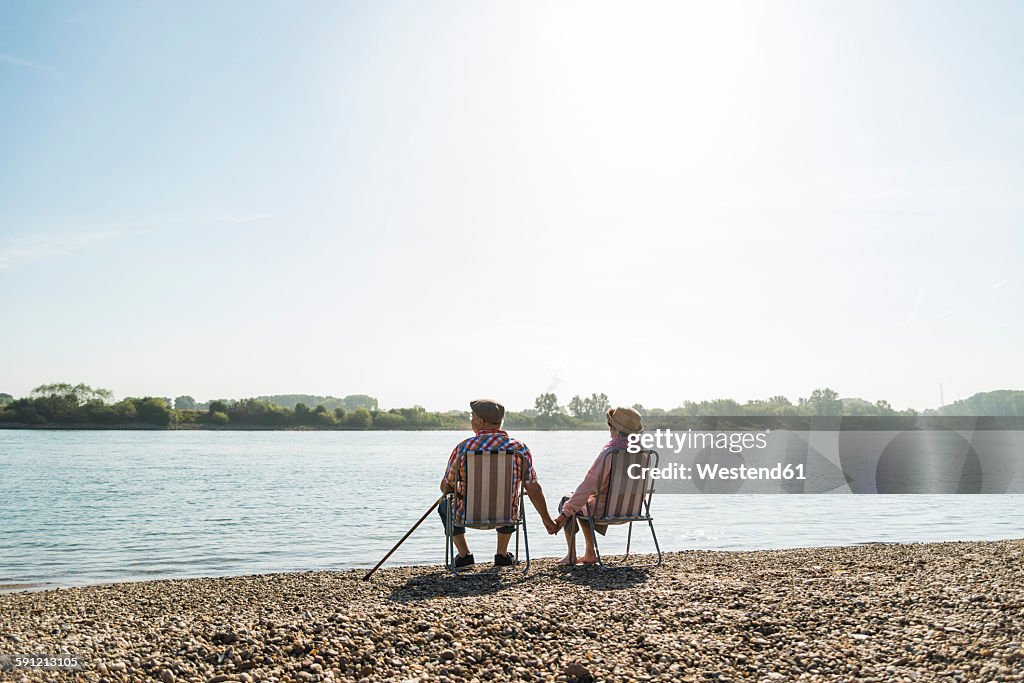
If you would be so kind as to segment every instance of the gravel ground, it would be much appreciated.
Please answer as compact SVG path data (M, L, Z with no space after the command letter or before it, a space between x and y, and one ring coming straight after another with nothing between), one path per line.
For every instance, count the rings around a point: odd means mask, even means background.
M495 574L488 564L456 579L436 567L384 568L369 582L361 582L362 572L325 572L143 582L0 595L0 653L75 653L87 662L82 672L18 671L0 674L2 680L158 681L503 680L598 681L643 680L694 681L837 680L880 681L1024 681L1024 540L846 547L747 552L687 552L668 554L660 569L606 571L593 568L560 569L550 560L537 561L525 580L508 569Z

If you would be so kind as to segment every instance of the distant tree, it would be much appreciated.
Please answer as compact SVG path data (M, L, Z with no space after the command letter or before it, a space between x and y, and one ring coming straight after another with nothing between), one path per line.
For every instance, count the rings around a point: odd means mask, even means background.
M282 395L260 396L256 398L261 401L294 410L298 403L304 403L307 407L323 404L327 410L333 410L340 407L349 412L363 406L369 410L378 410L377 398L366 395L352 395L341 398L330 396L324 396L297 394Z
M847 416L877 416L879 413L877 405L859 398L843 398L841 401L841 414Z
M90 400L81 409L85 422L100 424L114 424L118 422L119 418L119 414L117 408L118 404L110 405L100 401ZM135 414L131 417L134 421Z
M549 418L562 413L562 410L558 404L557 396L553 393L543 393L535 399L535 407L539 416Z
M119 424L126 423L131 423L136 421L138 417L138 413L135 401L132 399L126 399L112 406L115 413L115 422Z
M264 410L260 418L260 423L265 426L286 426L294 423L294 416L293 412L283 407L271 404L263 404Z
M680 414L688 416L697 416L701 414L701 404L686 399L680 407L680 409L674 409L669 411L669 414Z
M303 425L307 425L312 424L314 420L312 412L306 404L301 402L295 405L294 416L296 424Z
M66 383L40 385L31 391L30 398L54 398L64 400L71 404L77 406L89 400L99 400L105 402L112 400L113 395L110 390L99 388L93 388L84 384L73 385Z
M743 415L744 411L741 405L736 401L732 399L714 399L716 400L702 402L702 415L725 416L736 416Z
M787 397L780 395L776 395L762 400L756 400L748 401L743 407L743 414L753 416L781 416L798 415L800 411Z
M311 416L311 423L318 426L333 426L337 424L334 412L322 404L316 406Z
M0 393L0 407L11 403L14 401L14 397L12 395L5 393Z
M896 412L892 407L888 401L884 400L879 400L875 402L876 409L879 415L886 416L894 415Z
M415 405L410 408L402 408L388 412L398 412L405 420L407 429L427 429L440 428L442 425L442 419L439 414L426 411L422 406Z
M747 413L743 406L733 399L713 399L715 400L696 402L687 400L678 408L668 411L668 415L680 415L693 417L700 416L739 416ZM653 410L651 415L658 414Z
M149 424L160 426L168 426L172 420L172 413L164 398L145 397L134 401L139 421Z
M603 393L593 393L585 402L587 410L587 417L592 420L600 420L604 419L606 412L611 406L607 395Z
M230 403L226 411L232 424L246 424L264 426L286 426L292 422L292 413L285 408L253 398L249 398Z
M975 394L966 399L958 400L951 404L941 407L938 412L943 415L982 416L1019 416L1024 415L1024 391L1016 390L998 390Z
M507 429L516 430L530 430L536 427L537 412L533 409L525 411L518 412L510 411L506 411L504 424ZM464 427L469 421L469 416L467 413L464 422L461 426Z
M173 405L176 410L195 410L197 406L195 399L191 396L187 395L183 395L174 399Z
M25 400L45 422L67 423L75 421L82 403L69 384L62 387L55 385L49 385L32 391L32 398Z
M606 394L593 393L590 397L582 398L577 395L572 398L568 405L569 412L576 418L586 421L596 421L603 420L606 412L610 407L610 403Z
M292 394L286 395L258 396L256 400L266 403L293 410L298 403L303 403L308 406L323 403L329 406L340 405L342 400L332 397L327 397L310 395Z
M39 410L31 399L18 399L2 408L3 416L3 421L8 421L20 424L33 425L46 423L47 419Z
M842 403L837 392L829 388L815 389L807 400L801 398L801 404L809 408L814 416L838 416L842 414Z
M353 411L359 408L365 408L369 411L378 410L378 402L376 398L368 395L355 394L346 396L342 400L343 406L346 410Z
M213 425L222 426L229 424L230 420L227 414L221 411L210 411L208 418L208 422Z
M387 412L379 412L373 418L373 427L377 429L390 430L399 430L406 427L408 421L402 414L397 411L389 411Z
M369 429L373 420L370 411L361 407L347 414L345 421L345 426L351 429Z
M223 400L214 400L209 402L208 411L211 414L217 412L224 413L226 416L228 409L228 403Z
M568 404L568 411L574 416L581 419L585 418L588 412L586 402L578 395L574 395Z

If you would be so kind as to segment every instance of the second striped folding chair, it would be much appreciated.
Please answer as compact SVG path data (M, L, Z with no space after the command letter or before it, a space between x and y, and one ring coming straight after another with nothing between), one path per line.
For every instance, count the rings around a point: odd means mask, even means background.
M597 540L597 525L614 525L629 524L626 552L621 564L625 564L629 557L633 522L648 522L657 554L657 561L652 564L635 566L659 566L662 561L662 554L656 536L650 511L651 498L654 491L654 483L649 474L651 468L657 468L659 457L657 451L647 450L632 454L625 450L613 450L605 455L601 476L598 481L607 486L586 509L586 516L591 526L598 563L603 568L609 568L602 559Z
M454 565L455 551L452 532L454 525L477 529L496 529L500 527L515 527L516 541L515 560L519 561L519 533L521 528L526 559L523 575L529 571L530 565L528 538L523 500L525 484L520 475L522 471L522 458L518 452L499 450L474 450L456 456L465 461L455 463L455 471L460 479L465 472L465 479L458 482L457 490L462 494L448 493L445 564L457 575Z

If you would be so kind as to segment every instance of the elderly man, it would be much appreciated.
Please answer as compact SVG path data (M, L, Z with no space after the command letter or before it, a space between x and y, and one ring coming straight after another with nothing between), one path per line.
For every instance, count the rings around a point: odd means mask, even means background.
M458 456L469 451L497 449L516 452L522 456L513 473L513 486L523 480L526 493L541 517L546 529L551 534L555 528L547 508L543 492L535 472L530 451L526 445L512 438L501 429L505 412L504 406L488 398L470 401L474 435L458 444L452 451L444 477L439 485L442 493L457 492L453 499L446 498L438 508L444 524L448 523L448 500L455 500L454 516L458 518L463 501L457 488L458 482L465 480L465 471L455 471L461 462L461 470L465 469L465 459ZM511 566L514 562L514 557L507 549L514 527L508 526L497 528L497 543L494 566ZM475 564L465 537L465 528L453 524L453 541L458 553L454 560L454 566L458 568Z
M559 516L555 519L554 530L548 529L550 534L564 528L568 551L566 557L558 562L562 565L593 564L598 561L595 549L594 531L586 517L586 512L598 510L608 491L610 470L604 467L604 458L613 451L623 451L627 449L629 436L643 431L642 417L634 408L618 407L606 411L606 420L611 438L603 447L581 483L572 494L562 498L559 505ZM583 529L586 549L583 558L577 558L575 536L578 527L577 520ZM603 535L608 527L598 524L596 530Z

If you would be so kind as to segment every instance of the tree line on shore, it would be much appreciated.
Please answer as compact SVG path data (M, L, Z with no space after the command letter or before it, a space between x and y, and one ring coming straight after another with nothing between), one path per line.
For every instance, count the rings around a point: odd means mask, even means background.
M28 397L18 398L0 392L0 425L39 427L52 426L89 426L173 428L333 429L342 430L410 430L467 429L469 422L469 411L428 411L419 406L382 410L371 396L355 395L341 398L300 395L284 395L232 400L220 399L201 404L190 397L129 397L115 402L111 391L82 384L74 385L63 383L38 386ZM972 416L1024 416L1024 391L1004 390L980 393L936 410L896 410L886 401L869 402L855 398L841 398L836 391L824 387L793 403L783 395L740 403L729 398L685 403L670 410L633 406L648 418L671 417L800 417L957 415ZM507 412L505 426L510 429L574 430L604 428L605 412L611 405L606 394L596 392L588 397L574 396L564 407L553 392L538 395L532 409Z

